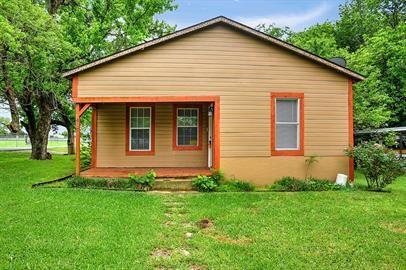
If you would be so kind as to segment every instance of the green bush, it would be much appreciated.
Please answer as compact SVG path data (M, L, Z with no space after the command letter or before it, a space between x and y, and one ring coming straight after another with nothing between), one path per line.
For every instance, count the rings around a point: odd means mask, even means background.
M212 170L211 173L211 177L215 182L217 184L223 183L225 181L225 177L223 172L220 170Z
M336 185L328 180L312 178L310 178L307 180L303 180L292 177L283 177L282 179L277 181L273 184L267 187L270 191L286 191L290 192L305 191L318 191L339 190L343 188L342 186Z
M275 191L304 191L305 189L305 185L304 181L298 179L293 177L283 177L282 179L277 181L273 184L268 187L270 190Z
M83 142L81 143L80 156L80 165L82 169L86 169L90 167L91 161L91 146L90 142Z
M90 178L74 177L68 180L67 183L68 187L77 188L91 188L114 189L121 189L144 190L150 190L155 182L155 172L151 171L144 175L138 176L131 175L128 179L116 178L118 179L112 178Z
M218 185L214 179L212 177L203 175L200 175L193 179L192 186L197 190L201 192L210 192L215 191L218 186Z
M352 151L347 150L347 155L354 158L357 167L365 176L368 185L368 189L380 191L397 178L406 172L406 160L402 159L395 151L388 149L381 145L371 142L366 142L354 147Z
M224 182L216 188L216 191L221 192L248 192L253 191L255 190L255 186L252 183L246 182L239 180L233 179L235 180L226 181Z
M70 179L67 182L68 187L77 188L92 188L123 189L133 189L136 187L127 179L118 179L94 178L90 178L74 177Z
M319 191L338 190L343 189L343 187L339 185L337 185L328 180L323 179L309 178L305 183L306 187L306 191Z
M150 171L144 175L129 175L130 181L130 183L134 185L138 189L147 190L151 190L153 186L155 183L156 173L152 170Z

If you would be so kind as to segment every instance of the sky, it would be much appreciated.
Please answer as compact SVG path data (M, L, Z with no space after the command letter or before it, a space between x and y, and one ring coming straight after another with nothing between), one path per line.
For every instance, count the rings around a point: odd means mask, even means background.
M252 27L262 23L268 24L273 23L280 27L288 26L295 31L300 31L308 27L317 23L321 23L327 20L332 21L338 19L339 5L344 3L346 0L176 0L178 7L175 11L167 12L157 17L172 25L177 25L178 30L209 19L222 15L230 18ZM9 111L0 108L0 115L9 118Z
M296 31L302 30L314 24L324 22L327 20L333 21L338 19L339 5L344 3L346 0L175 0L178 5L177 10L160 15L159 18L163 19L170 24L177 25L178 30L214 17L222 15L230 18L252 27L262 23L273 23L281 27L288 26Z

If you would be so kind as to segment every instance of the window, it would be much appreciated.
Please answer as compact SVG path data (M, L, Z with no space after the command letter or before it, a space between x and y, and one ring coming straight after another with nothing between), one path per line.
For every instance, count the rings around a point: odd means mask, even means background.
M297 150L299 146L299 106L298 99L276 99L276 137L275 142L276 146L276 150Z
M201 135L201 107L187 107L175 106L174 115L175 113L174 126L174 133L175 137L174 144L174 150L201 150Z
M303 115L303 94L289 93L272 93L272 120L271 118L272 125L272 139L271 141L272 155L303 155L303 138L304 140L303 127L304 122Z
M143 106L135 107L129 106L127 110L127 127L128 127L126 148L127 154L142 154L153 154L154 148L154 144L153 140L154 136L154 108L149 106Z

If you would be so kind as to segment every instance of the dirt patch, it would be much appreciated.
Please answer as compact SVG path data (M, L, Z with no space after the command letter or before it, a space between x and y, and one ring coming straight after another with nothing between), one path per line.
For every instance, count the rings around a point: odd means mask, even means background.
M404 234L406 234L406 228L404 224L385 223L381 223L381 227L392 232Z
M157 258L169 258L171 255L171 250L165 249L158 248L154 249L151 253L150 256Z
M203 229L208 228L213 226L213 222L209 219L203 219L199 221L195 224L200 228Z

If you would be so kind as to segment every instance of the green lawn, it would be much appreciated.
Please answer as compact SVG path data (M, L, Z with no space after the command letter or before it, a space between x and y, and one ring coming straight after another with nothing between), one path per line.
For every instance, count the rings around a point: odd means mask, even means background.
M70 189L60 188L30 188L30 184L71 173L73 169L73 157L56 155L52 161L30 161L27 153L0 153L0 269L76 268L103 269L264 269L284 268L288 269L309 268L318 269L404 269L406 258L406 176L390 186L392 193L376 193L361 191L289 193L230 193L175 195L161 195L149 193ZM197 228L195 222L208 217L214 225L204 229ZM363 182L360 176L357 182Z

